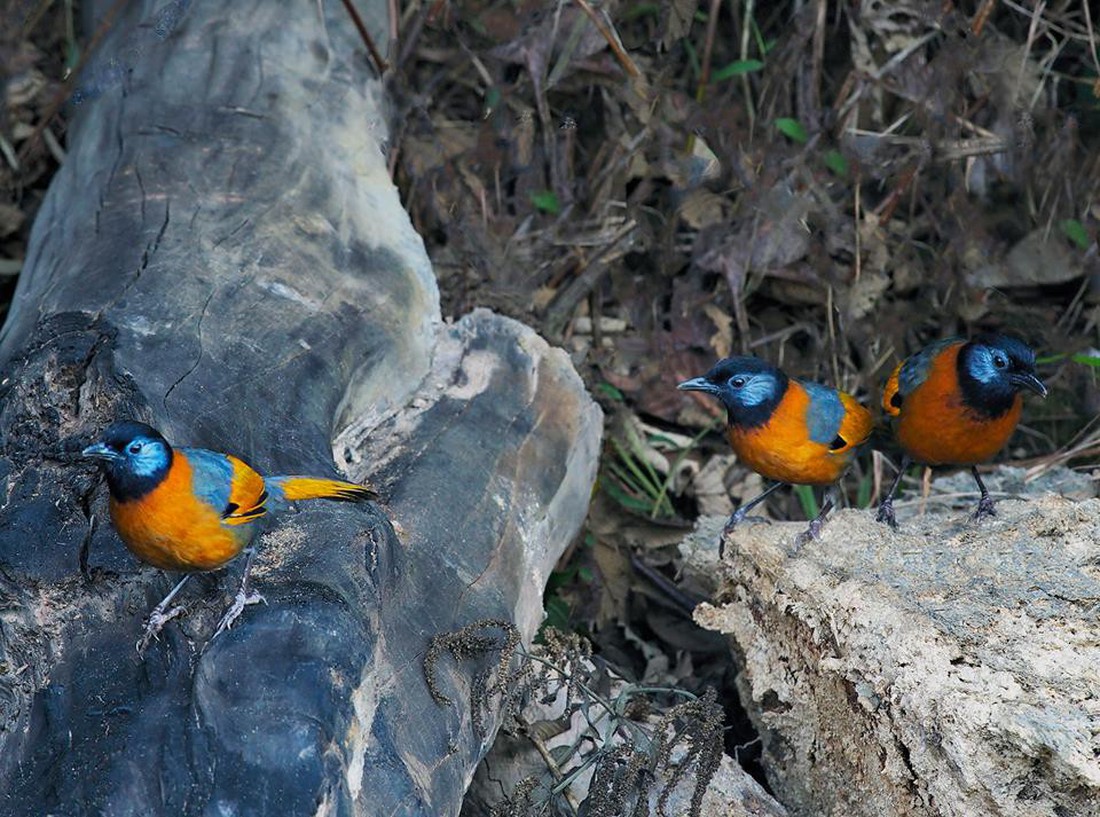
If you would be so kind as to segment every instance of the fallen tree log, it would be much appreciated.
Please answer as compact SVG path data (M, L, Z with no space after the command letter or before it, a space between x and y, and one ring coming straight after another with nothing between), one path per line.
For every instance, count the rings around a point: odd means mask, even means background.
M0 524L0 809L4 814L453 814L494 729L493 715L472 729L474 678L497 657L441 662L435 678L456 704L441 708L424 678L423 660L432 636L486 619L506 619L529 638L541 616L541 583L583 520L599 447L600 416L566 357L520 325L483 311L444 326L430 266L385 170L381 85L372 76L354 28L339 4L244 2L231 5L129 3L100 47L101 67L113 59L127 70L107 74L93 63L81 84L68 153L35 223L30 253L0 345L3 500ZM133 650L144 617L171 579L134 561L106 523L104 492L93 469L76 455L104 425L118 417L144 418L174 442L235 452L263 472L334 473L333 456L351 479L372 479L384 499L375 507L311 504L261 540L255 579L268 604L249 608L230 632L208 641L240 567L191 583L189 615L170 624L142 659ZM363 10L377 43L387 41L383 2Z
M694 616L702 626L730 634L744 668L739 677L742 699L763 736L765 769L778 797L794 814L1004 816L1100 815L1100 623L1100 575L1097 571L1100 500L1075 500L1029 485L1026 500L1000 499L996 518L973 524L966 508L935 508L926 515L899 514L899 532L878 524L869 511L842 511L828 523L820 540L794 552L797 524L752 525L734 531L719 580L719 603L700 605ZM684 551L696 575L713 575L718 519L709 537L699 536ZM1066 472L1047 488L1090 498L1096 489L1087 479ZM1020 471L1003 469L986 481L992 490L1015 494L1025 489Z

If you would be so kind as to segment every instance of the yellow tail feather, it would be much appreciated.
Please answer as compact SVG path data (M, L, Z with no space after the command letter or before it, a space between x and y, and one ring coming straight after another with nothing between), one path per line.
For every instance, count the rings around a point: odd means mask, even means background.
M281 487L284 497L290 501L317 499L358 502L377 498L376 492L370 487L337 480L295 476L284 476L271 481L276 483Z

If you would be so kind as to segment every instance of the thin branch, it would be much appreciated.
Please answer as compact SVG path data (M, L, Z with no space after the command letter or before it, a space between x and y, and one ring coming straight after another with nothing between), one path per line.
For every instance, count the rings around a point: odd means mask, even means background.
M586 0L573 0L581 8L592 21L599 32L604 38L624 69L632 77L637 79L642 74L632 59L622 47L618 38L605 22Z
M387 70L388 64L377 48L356 8L350 0L342 0L343 5L367 48L380 76Z

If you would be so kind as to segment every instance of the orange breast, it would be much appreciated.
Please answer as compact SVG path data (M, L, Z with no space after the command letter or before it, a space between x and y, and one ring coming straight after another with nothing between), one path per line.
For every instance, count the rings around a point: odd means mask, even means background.
M841 422L840 435L849 443L845 447L831 451L829 444L811 440L807 413L811 404L809 395L792 379L783 399L766 424L746 431L732 426L729 430L729 438L734 451L745 464L766 478L794 484L827 485L837 481L849 465L856 446L866 440L872 428L872 419L869 413L849 395L840 393L847 414Z
M177 571L204 571L220 567L240 553L254 535L255 525L224 525L219 510L196 498L193 488L193 472L185 456L176 455L167 476L155 489L139 499L126 502L110 500L110 514L121 539L138 558L161 569Z
M961 344L948 348L931 362L926 380L905 397L897 418L896 433L900 445L917 462L929 465L951 464L958 465L972 465L991 459L1006 443L1018 424L1022 408L1022 398L1018 393L1011 407L1005 414L992 420L981 416L965 405L958 386L957 359Z

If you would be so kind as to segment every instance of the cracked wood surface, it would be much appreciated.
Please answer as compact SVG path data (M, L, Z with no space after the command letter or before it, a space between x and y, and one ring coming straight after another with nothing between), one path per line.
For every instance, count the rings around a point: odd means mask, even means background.
M82 102L71 125L69 153L39 213L12 313L0 336L0 468L5 488L0 520L0 810L5 814L457 814L466 785L492 737L471 729L470 690L485 661L441 665L439 681L456 706L435 705L422 675L423 656L432 635L486 618L511 619L528 638L541 617L542 582L583 520L599 448L600 416L565 356L516 323L483 311L443 325L431 268L385 170L380 93L340 4L242 2L231 5L130 3L98 53L105 59L175 7L179 14L166 34L136 54L132 72ZM234 452L263 472L336 473L373 480L384 498L380 507L310 503L262 538L255 576L268 605L249 608L232 631L206 644L241 566L202 576L185 591L191 607L139 661L133 650L144 616L172 579L135 562L106 523L104 491L77 452L107 422L122 415L146 418L174 442ZM387 42L384 2L362 10L378 42Z

